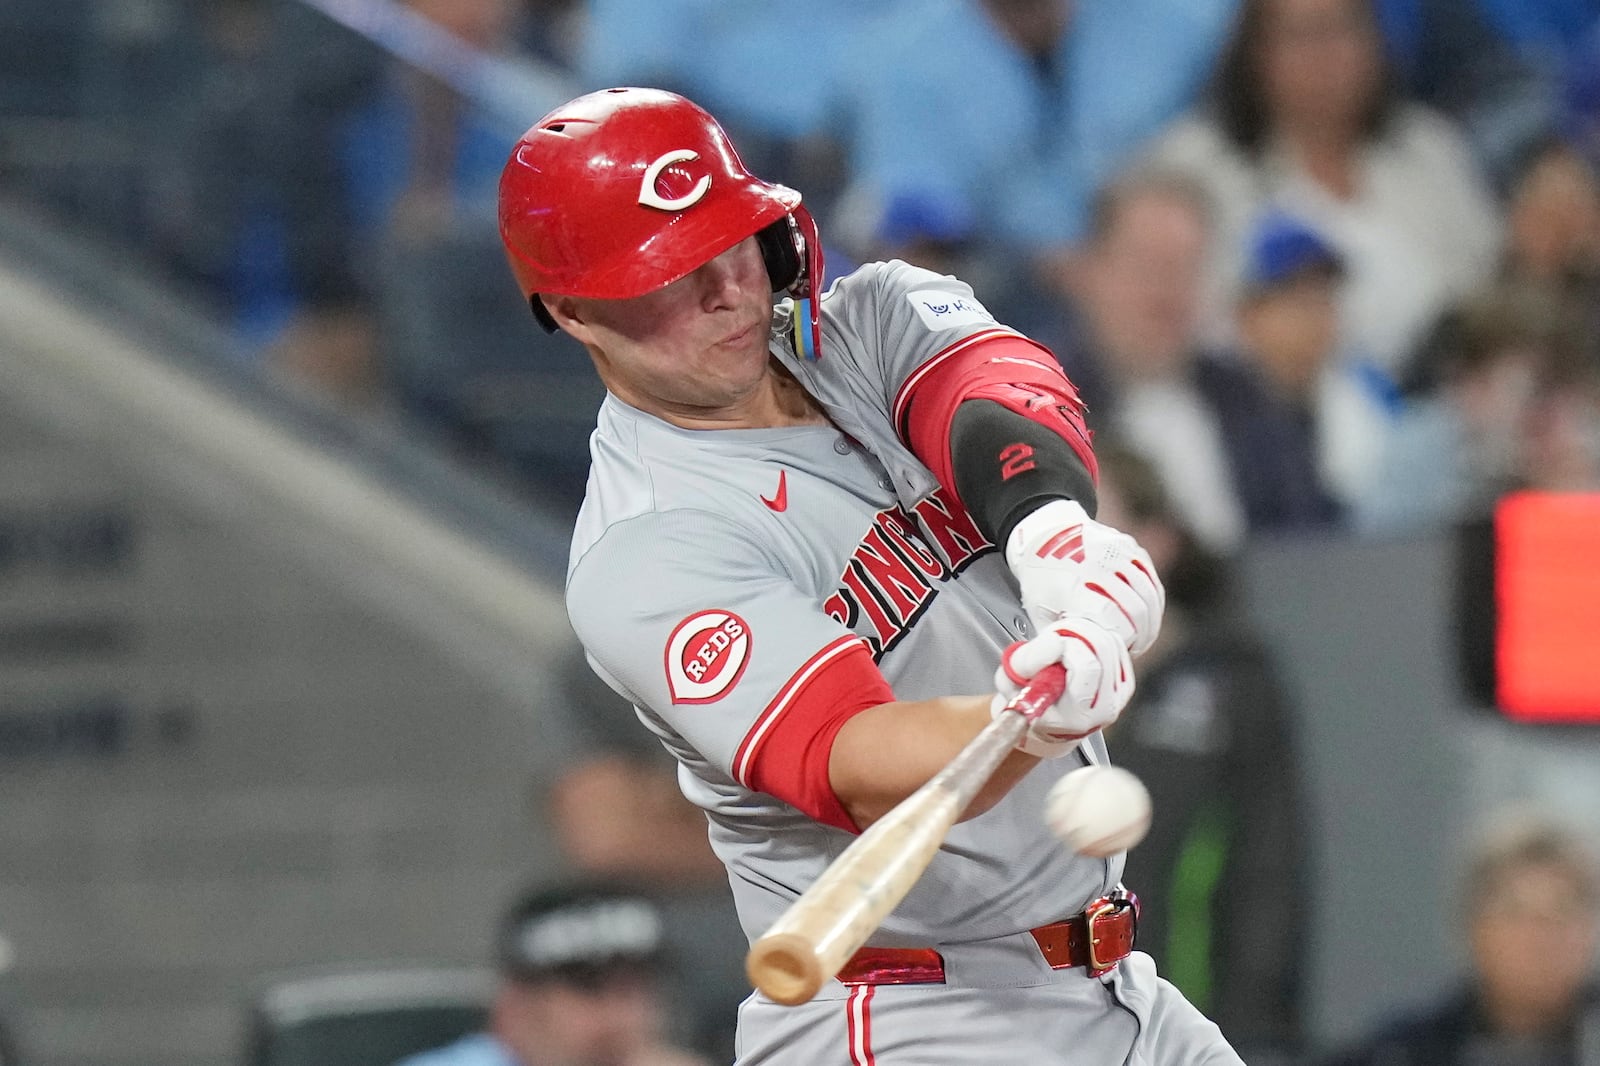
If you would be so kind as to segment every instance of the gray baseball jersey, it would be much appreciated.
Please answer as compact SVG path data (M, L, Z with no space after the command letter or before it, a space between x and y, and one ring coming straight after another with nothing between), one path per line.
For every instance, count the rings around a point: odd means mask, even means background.
M823 353L815 363L793 353L785 304L780 306L770 348L826 411L833 425L715 431L687 431L607 397L592 440L593 468L573 543L568 579L568 612L594 666L678 760L683 793L707 812L714 849L726 864L742 924L752 939L767 929L854 837L757 788L765 760L799 757L773 746L786 716L804 714L813 679L838 655L869 653L898 700L988 692L1002 648L1031 632L1002 556L895 433L896 419L928 367L986 337L1016 334L993 320L964 283L898 262L868 265L834 284L822 301ZM944 945L1001 939L1068 916L1117 885L1123 859L1089 859L1066 851L1042 823L1045 795L1060 775L1106 755L1098 734L1073 755L1041 764L989 811L955 827L922 878L869 942L881 946ZM750 1044L747 1061L767 1060Z

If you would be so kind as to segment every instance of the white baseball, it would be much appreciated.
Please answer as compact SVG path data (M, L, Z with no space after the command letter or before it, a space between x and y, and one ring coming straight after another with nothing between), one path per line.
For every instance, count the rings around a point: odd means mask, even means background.
M1152 806L1148 790L1134 774L1120 767L1095 765L1079 768L1062 777L1051 789L1046 802L1045 819L1050 829L1069 847L1083 855L1100 858L1131 848L1143 839L1151 824Z

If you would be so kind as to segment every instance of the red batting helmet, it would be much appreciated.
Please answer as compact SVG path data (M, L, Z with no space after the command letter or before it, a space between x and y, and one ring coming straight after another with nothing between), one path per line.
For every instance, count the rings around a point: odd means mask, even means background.
M797 341L805 355L815 359L818 326L815 300L822 276L822 254L814 223L796 190L762 181L748 173L723 129L707 112L681 96L655 89L613 88L576 98L548 113L521 137L502 171L499 189L499 228L514 275L542 324L555 328L537 294L623 299L642 295L674 282L751 235L757 235L775 293L786 289L796 297Z

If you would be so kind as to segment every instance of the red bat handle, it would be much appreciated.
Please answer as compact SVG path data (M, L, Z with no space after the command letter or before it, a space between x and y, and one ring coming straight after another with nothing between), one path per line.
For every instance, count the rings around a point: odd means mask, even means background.
M1030 722L1035 720L1060 699L1067 681L1064 665L1053 663L1044 668L1026 683L1018 693L1005 706L1004 711L1017 713Z

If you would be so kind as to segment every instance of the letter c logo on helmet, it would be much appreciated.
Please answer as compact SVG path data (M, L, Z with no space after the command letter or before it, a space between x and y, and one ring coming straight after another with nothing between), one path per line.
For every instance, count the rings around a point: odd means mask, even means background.
M712 181L711 175L706 174L685 194L671 198L663 197L661 190L663 172L674 163L697 161L700 153L690 149L679 149L665 153L648 166L642 178L638 201L642 205L656 208L666 211L681 211L699 202L710 188Z

